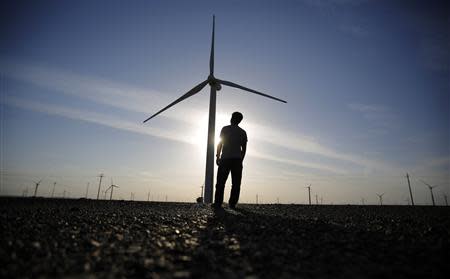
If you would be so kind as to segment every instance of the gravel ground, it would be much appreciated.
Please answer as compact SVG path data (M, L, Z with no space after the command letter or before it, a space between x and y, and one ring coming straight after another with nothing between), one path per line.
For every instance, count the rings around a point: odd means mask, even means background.
M238 209L214 212L207 206L183 203L172 203L15 198L0 198L1 237L0 242L0 278L228 278L447 278L448 272L450 218L449 207L364 206L324 205L314 206L292 205L240 205Z

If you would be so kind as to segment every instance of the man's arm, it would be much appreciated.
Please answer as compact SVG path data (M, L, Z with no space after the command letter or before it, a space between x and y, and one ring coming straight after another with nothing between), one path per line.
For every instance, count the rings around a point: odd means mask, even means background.
M221 141L220 141L217 146L216 159L216 164L219 165L220 157L223 145Z
M246 152L247 142L246 142L242 144L241 149L241 155L242 161L243 161L246 154Z

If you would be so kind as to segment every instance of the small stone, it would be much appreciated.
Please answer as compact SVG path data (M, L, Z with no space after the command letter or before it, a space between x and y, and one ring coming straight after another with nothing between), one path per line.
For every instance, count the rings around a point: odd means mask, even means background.
M101 245L98 241L91 239L90 241L91 242L89 243L95 247L100 247Z
M123 234L117 234L115 235L117 240L120 241L122 241L124 238Z
M173 275L174 278L189 278L191 274L190 273L189 271L176 271Z
M127 249L128 254L129 253L136 253L140 251L141 250L141 246L135 245L133 245L131 246Z

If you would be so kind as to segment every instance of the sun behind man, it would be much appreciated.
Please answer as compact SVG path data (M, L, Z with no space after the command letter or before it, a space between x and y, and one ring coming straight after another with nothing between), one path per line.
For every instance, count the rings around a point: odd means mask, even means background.
M231 124L222 128L220 135L221 140L217 147L216 162L218 166L217 179L214 206L216 209L221 208L223 201L225 184L229 174L231 171L232 185L229 201L229 207L233 209L235 208L239 198L243 166L242 163L246 153L247 139L247 135L245 131L237 125L243 120L243 115L239 112L234 112L230 120Z

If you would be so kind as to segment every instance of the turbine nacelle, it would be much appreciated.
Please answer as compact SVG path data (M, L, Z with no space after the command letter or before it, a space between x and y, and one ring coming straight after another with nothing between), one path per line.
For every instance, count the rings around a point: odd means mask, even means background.
M220 83L213 75L209 75L207 81L208 79L208 83L211 87L215 88L216 91L220 91L222 88Z

